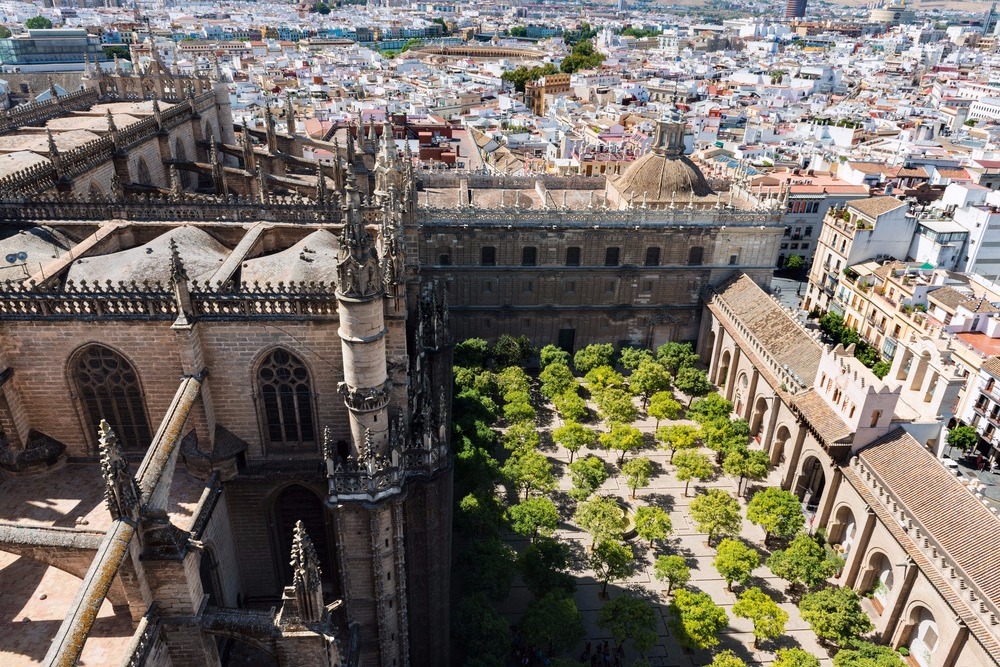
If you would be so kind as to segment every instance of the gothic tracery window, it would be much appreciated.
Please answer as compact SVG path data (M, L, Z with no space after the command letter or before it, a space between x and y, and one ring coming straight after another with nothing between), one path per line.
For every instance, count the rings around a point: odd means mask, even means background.
M316 440L313 413L311 384L307 368L298 358L289 352L280 348L273 351L265 357L258 369L258 379L267 441L273 446L313 445Z
M96 435L101 419L107 420L126 449L145 450L149 445L152 438L137 373L130 362L114 351L100 345L90 345L77 356L73 371L74 378L87 420L87 427L92 435Z

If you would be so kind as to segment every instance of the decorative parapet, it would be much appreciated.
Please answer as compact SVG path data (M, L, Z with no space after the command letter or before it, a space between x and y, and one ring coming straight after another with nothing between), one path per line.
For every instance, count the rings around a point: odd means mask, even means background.
M391 379L387 379L382 386L374 388L352 388L345 382L339 382L338 391L344 399L348 408L356 412L370 412L384 409L389 401L392 384Z
M55 283L43 286L6 280L0 284L0 319L17 320L175 320L179 316L173 285L158 282L78 282L68 281L63 287ZM335 285L328 283L251 283L211 285L192 280L189 292L192 316L195 320L220 321L255 319L336 319L338 315Z
M44 124L49 119L66 114L67 112L88 109L100 100L97 91L88 88L57 96L52 96L47 100L39 102L33 102L16 106L8 110L0 110L0 133L12 132L24 126Z
M392 450L388 458L374 453L369 450L357 458L350 456L334 461L328 458L327 463L331 502L352 501L364 501L375 502L400 493L404 482L404 469L403 462L398 450Z
M143 667L147 664L147 660L151 655L158 641L162 624L159 612L158 603L153 602L138 624L130 642L125 651L124 656L120 664L126 667Z
M920 554L942 579L947 591L940 585L934 585L951 604L960 600L971 613L973 618L964 619L972 629L973 622L981 623L983 627L997 641L996 637L1000 632L1000 610L972 577L967 574L942 546L907 509L891 491L878 474L864 464L860 457L856 455L850 459L849 465L856 478L860 480L877 499L883 511L888 513L892 524L904 532Z
M555 208L544 209L512 207L494 208L479 208L468 206L447 209L426 206L418 208L419 220L422 227L460 227L473 229L500 228L511 230L548 225L554 230L566 228L608 229L677 228L691 227L697 229L717 227L733 227L740 228L757 227L784 228L781 214L773 212L745 212L722 207L697 209L683 207L663 209L634 208L626 210L615 210L597 206L571 210Z

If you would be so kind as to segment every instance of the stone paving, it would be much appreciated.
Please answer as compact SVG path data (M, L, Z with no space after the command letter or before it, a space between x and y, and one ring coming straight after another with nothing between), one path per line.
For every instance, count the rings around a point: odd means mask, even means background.
M637 569L627 581L609 583L608 590L611 600L631 590L652 601L660 617L658 644L646 654L653 667L695 667L711 663L712 651L686 652L679 646L668 627L670 597L665 594L666 586L653 577L653 562L659 554L677 554L685 557L692 571L688 587L706 592L727 611L730 626L719 635L720 643L714 650L732 649L750 665L770 665L775 659L774 649L798 646L821 659L822 667L831 667L830 654L820 646L814 634L784 594L786 583L775 576L763 565L755 571L748 586L758 586L771 595L789 615L785 636L774 642L761 642L761 649L753 649L752 625L748 620L732 616L731 609L741 589L737 586L730 593L712 564L716 549L707 546L707 535L697 532L688 513L688 505L698 492L711 488L720 488L736 495L736 480L722 476L705 483L691 482L688 498L684 494L684 483L677 481L669 464L669 452L648 447L639 454L630 453L628 457L647 456L657 467L649 486L638 491L637 500L632 500L624 479L618 476L617 453L596 449L579 451L576 456L594 454L605 460L613 474L598 493L619 496L631 505L656 504L669 512L674 530L666 545L651 548L637 538L630 541L637 556ZM590 544L590 536L571 523L575 503L565 494L572 486L568 473L569 452L555 445L543 446L543 451L552 463L559 482L559 490L553 497L561 509L562 521L555 536L573 546L575 557L573 574L577 579L576 602L583 616L586 629L585 641L613 641L608 632L596 626L597 615L604 602L599 598L600 584L586 565L586 551ZM532 599L532 595L518 577L507 600L499 605L499 610L514 625ZM760 550L763 562L768 555L763 550L764 531L745 520L741 537ZM527 539L512 533L507 536L510 544L520 553L527 545ZM651 435L655 429L655 420L647 419L634 423L640 430ZM549 423L539 429L549 431L563 424L554 412ZM628 642L624 664L629 665L638 655ZM582 643L568 657L578 658L584 652ZM659 424L693 423L679 420ZM776 472L769 484L778 484ZM746 499L740 499L745 515Z
M80 580L67 573L32 560L0 551L0 665L7 667L40 664L78 591ZM79 664L97 667L118 664L133 635L132 623L127 611L116 617L109 601L104 601L92 632L86 643Z

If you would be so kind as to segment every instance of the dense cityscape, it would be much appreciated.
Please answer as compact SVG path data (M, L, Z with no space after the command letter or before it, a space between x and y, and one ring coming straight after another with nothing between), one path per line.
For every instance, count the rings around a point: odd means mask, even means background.
M103 0L0 1L0 665L426 667L1000 667L1000 117L1000 13L995 2L926 0L525 1L311 0L283 3Z

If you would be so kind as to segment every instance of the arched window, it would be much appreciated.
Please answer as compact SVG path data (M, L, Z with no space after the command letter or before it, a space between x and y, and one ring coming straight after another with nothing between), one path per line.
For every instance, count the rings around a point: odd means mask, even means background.
M111 349L98 345L90 345L77 356L73 368L73 375L88 423L89 434L95 435L102 418L108 422L127 449L145 450L151 442L151 433L137 374L129 361Z
M264 358L258 370L258 380L267 438L271 446L312 445L316 442L313 414L311 386L308 371L300 359L283 349L276 349Z
M139 157L137 164L137 182L144 185L152 185L152 178L147 164L143 157Z

